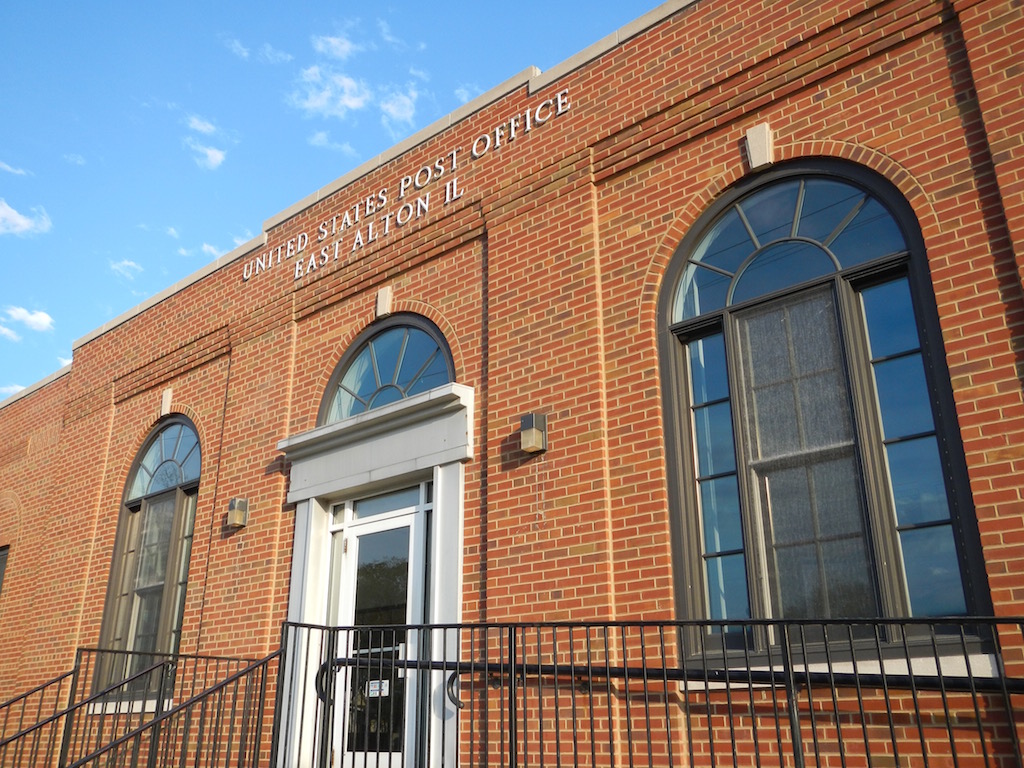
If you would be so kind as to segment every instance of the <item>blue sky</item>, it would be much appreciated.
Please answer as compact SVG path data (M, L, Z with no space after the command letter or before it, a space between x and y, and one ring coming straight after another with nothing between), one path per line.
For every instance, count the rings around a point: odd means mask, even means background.
M273 4L258 2L63 2L0 3L0 390L0 401L70 363L73 342L261 232L263 221L532 64L545 71L655 7L656 0L604 2L519 0L509 3L427 2L353 3L320 1Z

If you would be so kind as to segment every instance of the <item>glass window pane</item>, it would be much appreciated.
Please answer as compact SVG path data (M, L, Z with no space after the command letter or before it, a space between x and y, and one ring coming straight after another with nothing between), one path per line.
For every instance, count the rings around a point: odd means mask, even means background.
M741 553L727 556L707 558L705 564L707 578L709 618L713 620L750 618L750 614L747 587L745 559Z
M801 293L743 313L739 317L739 338L743 365L742 378L746 385L746 423L755 461L814 448L832 448L852 442L852 419L845 372L842 366L838 326L831 290L826 288Z
M864 192L847 184L827 179L809 179L805 184L803 204L797 234L822 243L832 234L843 220L865 196Z
M818 618L828 616L822 574L816 549L813 544L797 546L789 546L775 549L773 568L776 586L776 603L779 609L779 617L791 619L800 618Z
M884 434L887 439L930 432L935 428L929 395L920 354L915 355L878 362L873 365L878 400Z
M385 331L373 338L369 344L376 362L379 384L383 385L396 382L400 357L408 330L403 327L397 327Z
M763 246L777 239L789 237L792 231L800 185L800 180L793 180L772 185L754 194L740 202L739 206L742 210L756 237L759 245Z
M743 542L737 480L735 475L700 481L701 514L704 532L705 553L711 554L726 551L743 549Z
M355 502L353 508L353 519L364 519L388 512L411 508L419 504L419 485L404 489L362 499Z
M731 277L703 267L698 264L691 263L687 266L677 295L673 312L673 322L689 319L724 307Z
M201 454L197 441L185 458L182 464L182 478L183 482L187 482L196 480L200 477L201 461Z
M169 427L162 432L159 437L155 446L159 446L159 455L163 461L175 459L182 431L182 427L179 423Z
M175 499L172 495L144 505L142 510L143 520L142 540L140 545L138 573L136 579L136 585L138 589L163 583L165 578L168 552L170 544L175 508Z
M940 456L936 439L932 436L890 444L885 448L897 521L901 527L948 519L950 515Z
M831 537L852 535L863 536L865 527L863 510L864 506L860 488L860 479L856 463L852 457L820 462L812 466L811 471L814 503L820 532L823 537Z
M765 475L763 480L768 496L769 524L772 543L777 546L813 541L816 535L816 528L811 505L811 498L807 470L801 466L796 468L775 471Z
M408 334L400 368L395 382L405 388L409 384L425 365L438 351L438 346L429 335L418 329L410 328Z
M687 345L691 386L691 402L696 406L712 400L728 399L729 394L723 334L716 334L691 342Z
M908 593L912 616L928 616L961 615L967 612L960 570L951 528L948 524L933 527L903 531L900 535Z
M378 385L371 358L370 346L366 346L354 359L345 373L340 386L354 394L361 399L366 400L377 389Z
M176 462L169 460L162 463L156 470L145 493L154 493L181 485L183 481L180 467Z
M748 232L735 208L730 208L728 212L718 220L694 251L691 257L691 261L709 264L730 274L735 272L755 247Z
M879 612L872 568L868 555L864 538L859 536L823 542L821 546L823 567L830 617L860 618L877 616Z
M861 293L872 358L876 359L891 356L918 349L920 345L917 326L907 280L901 279L863 289Z
M736 468L731 418L731 407L727 401L713 405L696 408L693 412L698 470L700 477L706 477L710 475L734 472Z
M864 206L855 218L828 246L844 268L859 264L888 255L906 251L906 245L899 228L892 216L877 200L871 199Z
M409 552L409 527L402 527L359 536L354 615L354 626L404 624L408 621L407 607Z
M834 272L836 267L826 252L816 245L801 241L785 241L767 247L759 253L736 278L730 303L735 304L780 290Z
M445 357L441 351L435 345L435 354L428 365L413 382L409 385L403 380L402 384L408 386L406 395L409 396L435 388L449 382L450 378Z

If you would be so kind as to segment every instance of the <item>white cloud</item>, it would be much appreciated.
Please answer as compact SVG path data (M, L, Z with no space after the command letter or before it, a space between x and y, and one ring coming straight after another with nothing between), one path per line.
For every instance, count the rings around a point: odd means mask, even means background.
M249 57L249 50L238 40L234 38L224 38L224 43L230 52L239 58L246 59Z
M252 239L253 235L247 228L242 235L236 235L231 238L235 247L242 245Z
M218 257L222 255L220 250L214 246L207 243L203 243L201 250L206 254L214 257Z
M128 280L134 280L137 273L141 273L143 269L140 265L130 260L125 259L119 262L111 262L110 267L113 271Z
M214 124L196 115L188 115L188 127L192 130L206 135L213 134L216 130Z
M302 71L299 90L292 93L290 99L291 103L309 114L342 119L351 111L363 108L371 99L371 91L364 83L358 82L347 75L314 65Z
M382 98L379 105L382 113L382 123L392 136L397 139L403 131L402 129L411 126L415 117L415 106L419 94L414 86L410 85L405 92L395 91Z
M43 331L52 330L53 326L53 318L45 312L41 311L31 311L21 307L12 306L5 310L8 317L13 321L22 323L30 329L36 331Z
M21 337L13 330L2 325L0 325L0 337L5 338L11 341L15 342L20 341Z
M469 84L461 84L455 89L454 94L459 101L464 104L470 101L474 98L482 93L480 87L474 83Z
M289 53L275 49L268 43L264 43L260 49L260 58L267 63L274 64L285 63L291 61L294 57Z
M0 171L2 171L16 175L27 175L27 171L23 169L19 168L14 168L6 163L1 161L0 162Z
M340 143L331 141L327 131L316 131L308 138L308 142L311 146L318 147L340 152L349 156L354 156L357 154L353 147L347 142Z
M197 164L202 168L213 170L217 168L222 164L226 157L226 151L213 147L201 144L192 137L186 137L185 143L195 154L194 158Z
M58 361L62 368L69 365L73 362L72 358L67 358L58 356Z
M86 160L82 155L74 153L70 153L63 156L65 161L73 165L82 166L86 164Z
M346 37L342 35L335 36L316 36L312 38L312 44L314 51L328 57L340 60L345 60L354 53L362 49Z
M403 49L407 48L407 45L404 40L400 39L391 32L390 25L384 20L378 19L377 23L382 40L392 46Z
M410 67L409 71L410 75L422 81L427 82L431 79L428 72L414 67Z
M169 226L166 231L166 234L171 237L177 239L179 238L179 234L175 227Z
M52 223L49 217L43 208L33 208L31 217L18 212L7 204L4 199L0 197L0 234L13 234L21 236L44 233L50 230Z
M21 391L25 389L25 387L20 385L11 385L7 386L0 386L0 396L5 398L12 395L16 394Z
M183 247L180 247L177 251L178 255L183 256L188 256L192 253L189 250Z

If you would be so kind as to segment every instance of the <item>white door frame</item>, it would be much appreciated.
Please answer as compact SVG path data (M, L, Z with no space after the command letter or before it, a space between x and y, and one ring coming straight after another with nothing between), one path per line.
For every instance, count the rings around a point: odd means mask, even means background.
M433 479L433 508L427 560L430 565L427 611L422 620L428 624L454 624L461 621L465 483L464 464L473 458L474 390L453 382L423 393L283 440L277 446L291 462L288 502L295 504L295 529L288 611L288 621L313 624L328 624L331 550L331 507L336 501L364 496ZM457 710L443 694L445 681L441 672L431 673L430 694L423 696L430 709L427 721L430 732L423 741L434 746L426 764L439 767L441 753L454 759L457 746L455 720ZM298 733L301 703L288 696L285 703L296 719L283 723L281 765L309 765L311 756L299 752L315 742L312 734ZM435 654L455 658L459 648L452 632L446 647L436 647Z

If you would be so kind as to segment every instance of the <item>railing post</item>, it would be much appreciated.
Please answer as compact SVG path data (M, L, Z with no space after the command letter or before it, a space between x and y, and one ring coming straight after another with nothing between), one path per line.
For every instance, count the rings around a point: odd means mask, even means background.
M162 724L159 719L163 713L165 701L169 694L173 694L173 675L170 676L172 681L170 693L167 691L168 671L176 669L176 662L169 660L161 665L155 705L155 711L152 719L156 721L150 732L147 765L151 768L156 768L159 751L159 742Z
M337 699L337 674L334 662L339 653L338 644L338 631L334 629L326 629L327 641L322 657L327 665L325 677L324 690L325 695L323 700L324 716L321 724L319 766L323 768L329 768L334 747L334 739L333 728L335 720L335 708L339 703ZM349 645L346 656L354 657L353 648L353 640L349 636ZM354 671L349 673L350 667L345 670L350 680L354 681ZM344 738L345 734L341 734L342 741L341 750L345 749ZM343 707L346 702L341 701Z
M61 767L65 765L67 761L69 747L73 734L73 716L70 712L66 717L61 742L61 747L57 766ZM82 656L82 648L77 648L75 656L75 663L73 669L67 703L67 708L70 708L75 702L79 680ZM57 712L60 708L58 703Z
M790 626L784 622L781 626L782 632L781 655L786 688L787 707L790 724L794 763L795 768L804 768L805 764L804 758L797 697L798 691L794 678L790 648Z
M518 760L517 706L516 701L517 697L516 652L516 631L515 626L509 626L509 658L510 662L509 693L509 735L510 739L509 752L509 768L517 768Z

